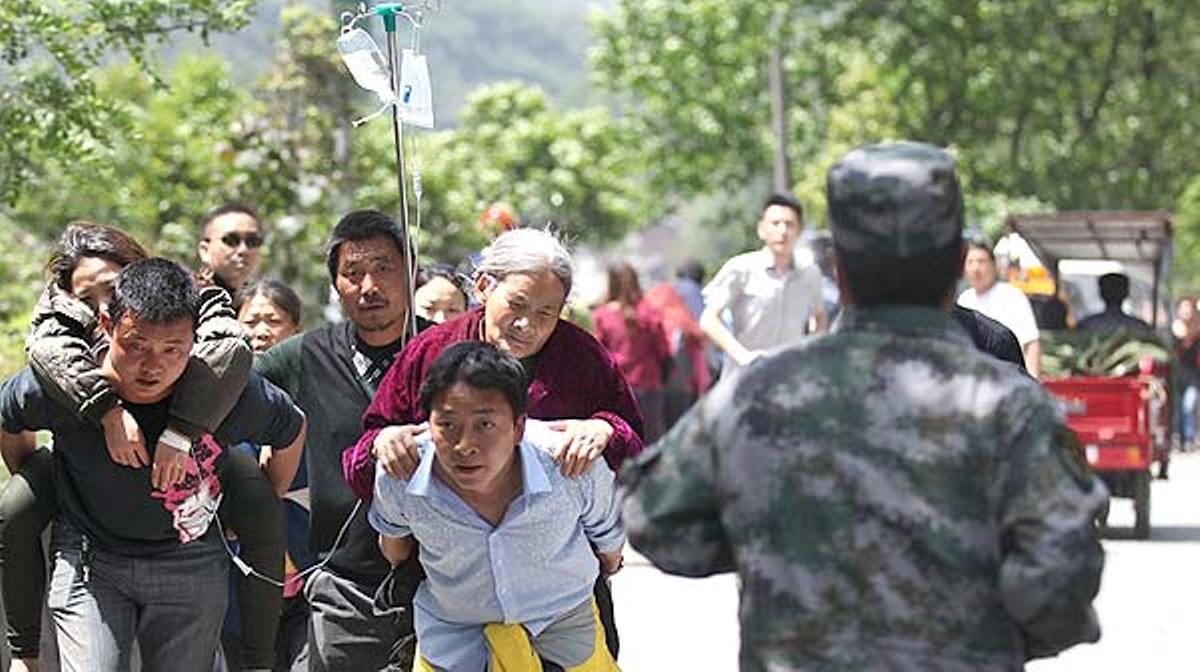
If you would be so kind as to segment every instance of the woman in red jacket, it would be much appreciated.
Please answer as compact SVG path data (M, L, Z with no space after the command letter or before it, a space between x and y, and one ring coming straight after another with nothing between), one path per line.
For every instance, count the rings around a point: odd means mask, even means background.
M664 383L670 359L669 346L659 311L644 299L636 270L624 261L611 263L608 268L608 300L593 309L594 330L598 340L613 354L622 373L632 388L643 416L646 431L644 437L647 443L655 441L664 431L665 408Z

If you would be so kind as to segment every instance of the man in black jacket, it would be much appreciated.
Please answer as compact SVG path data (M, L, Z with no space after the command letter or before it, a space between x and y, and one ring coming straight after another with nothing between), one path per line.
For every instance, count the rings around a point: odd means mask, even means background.
M342 475L341 452L355 443L362 431L361 416L374 395L375 388L409 335L409 296L404 267L407 259L402 231L385 213L368 210L349 213L334 228L327 249L327 267L347 321L297 335L262 354L255 369L290 392L309 417L310 429L305 449L311 501L310 547L325 564L308 578L305 589L311 608L307 655L301 655L295 669L328 670L409 670L414 642L411 613L376 611L372 601L391 568L377 548L377 536L366 521L367 509L362 507ZM396 590L412 590L415 586L401 585Z

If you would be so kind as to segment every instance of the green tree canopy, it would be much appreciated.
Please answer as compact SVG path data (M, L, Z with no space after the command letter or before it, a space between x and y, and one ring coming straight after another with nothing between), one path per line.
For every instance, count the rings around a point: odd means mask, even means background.
M0 2L0 60L6 65L6 76L0 80L0 124L5 140L0 146L0 202L12 202L27 183L42 171L47 156L76 161L95 157L94 151L111 141L114 128L124 123L115 100L99 93L92 76L103 57L121 52L150 71L151 49L169 35L181 31L195 32L206 38L211 31L233 30L245 24L258 0L139 0L135 2Z
M1032 0L929 0L903 3L859 0L798 3L785 0L693 0L689 2L623 0L598 22L599 42L594 61L600 83L622 97L644 138L642 142L659 187L689 193L707 191L766 172L770 139L766 76L767 51L776 44L785 52L793 161L803 184L807 165L818 162L838 136L859 143L903 136L958 148L964 174L977 192L1036 198L1060 208L1170 208L1196 169L1197 138L1189 110L1200 91L1200 15L1185 3L1148 0L1077 0L1049 3ZM838 114L854 107L856 115Z

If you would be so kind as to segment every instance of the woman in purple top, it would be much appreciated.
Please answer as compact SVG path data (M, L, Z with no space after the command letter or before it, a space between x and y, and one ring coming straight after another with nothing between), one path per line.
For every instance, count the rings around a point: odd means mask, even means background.
M392 476L408 480L421 459L415 438L427 418L419 403L419 388L431 364L447 346L466 340L482 340L519 358L530 380L528 416L535 419L557 421L566 436L555 457L567 477L583 473L601 454L615 472L624 460L635 456L644 449L642 417L632 392L614 359L591 334L559 317L572 285L571 258L560 242L547 231L518 229L501 234L484 252L475 277L475 288L483 302L483 307L423 332L403 349L380 384L373 400L364 415L364 435L342 455L345 477L360 499L371 499L376 462ZM602 579L597 585L597 598L610 649L616 657L617 641L607 587Z

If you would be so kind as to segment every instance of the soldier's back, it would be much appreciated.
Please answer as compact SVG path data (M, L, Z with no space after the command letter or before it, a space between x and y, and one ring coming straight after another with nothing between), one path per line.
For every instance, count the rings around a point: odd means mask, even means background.
M1020 633L1006 613L996 584L1000 568L1002 507L1010 492L1023 434L1051 431L1055 410L1038 385L1014 367L977 352L965 332L936 310L898 307L850 312L831 335L771 356L723 390L725 412L711 421L715 444L723 447L717 485L728 503L721 513L742 577L744 669L919 669L1020 670L1024 652Z

